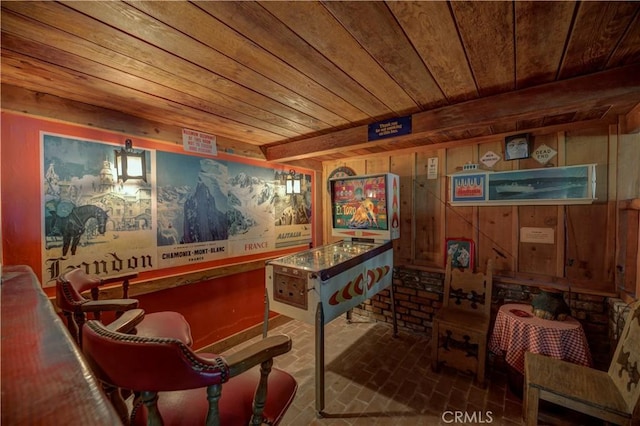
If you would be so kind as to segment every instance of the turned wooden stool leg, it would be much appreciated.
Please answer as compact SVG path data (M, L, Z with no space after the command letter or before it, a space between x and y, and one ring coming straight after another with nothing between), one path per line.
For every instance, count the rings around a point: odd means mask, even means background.
M74 315L74 323L76 328L76 332L75 336L80 347L81 349L82 347L82 328L85 322L85 317L84 313L79 312L75 312Z
M222 384L215 384L207 387L207 397L209 404L209 408L206 421L206 425L220 426L219 411L219 401L221 397L222 388Z
M147 409L147 424L152 425L163 425L162 419L157 406L158 396L157 392L143 391L141 394L142 403L143 402Z
M271 371L273 363L273 358L261 363L260 372L260 380L254 396L252 417L250 423L252 425L262 425L263 415L266 402L267 390L268 377Z

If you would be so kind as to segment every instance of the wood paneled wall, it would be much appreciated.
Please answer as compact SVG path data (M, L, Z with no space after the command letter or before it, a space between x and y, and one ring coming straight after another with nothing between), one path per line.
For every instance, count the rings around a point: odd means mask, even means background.
M559 153L548 163L548 167L596 163L596 202L588 205L455 206L448 204L447 175L461 170L463 163L476 163L489 150L504 157L503 140L467 144L453 148L426 148L415 152L383 155L323 163L323 175L326 179L334 168L345 166L352 168L357 174L392 172L400 175L401 215L401 238L394 242L396 264L413 265L436 269L443 269L445 239L451 237L472 238L476 244L476 265L485 265L489 258L493 258L498 280L542 286L546 286L615 294L615 264L618 185L624 188L625 196L638 191L638 187L632 188L640 173L637 167L625 167L621 174L617 162L628 163L626 156L639 151L618 143L620 139L638 141L639 135L621 135L618 125L604 126L546 134L533 134L533 150L544 143ZM540 227L554 230L554 244L520 242L521 227ZM544 167L532 158L513 161L498 161L491 170L497 171L530 169ZM429 158L438 158L438 177L430 180L427 175ZM324 242L332 242L330 223L327 219L323 231ZM331 212L330 197L326 190L323 196L323 212Z

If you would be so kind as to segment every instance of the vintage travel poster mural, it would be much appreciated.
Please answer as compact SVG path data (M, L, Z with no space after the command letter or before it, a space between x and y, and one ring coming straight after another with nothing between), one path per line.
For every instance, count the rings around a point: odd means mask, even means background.
M275 248L279 248L307 244L311 242L311 223L312 202L311 179L311 175L299 175L296 177L300 179L300 194L286 194L286 180L291 176L291 172L275 172L276 184L278 182L276 195L274 198L275 222Z
M134 270L139 271L157 268L156 253L154 208L155 204L151 168L154 161L154 151L143 151L146 159L148 182L138 179L123 182L118 180L115 167L115 152L123 147L57 135L41 133L42 157L42 227L44 234L42 247L43 257L42 274L45 287L55 285L55 278L62 272L73 267L84 267L88 272L103 275L111 275Z
M229 211L229 242L232 255L244 255L274 250L275 233L274 226L274 202L277 197L278 185L275 181L273 169L260 167L238 163L231 163L229 169L229 179L228 188L231 207Z
M42 172L43 274L48 285L53 285L58 274L71 267L82 266L90 273L110 275L133 270L140 271L184 265L265 252L288 246L307 245L311 242L311 176L299 174L300 183L295 194L286 194L286 181L292 173L245 163L178 153L133 149L146 155L147 179L119 180L115 166L115 152L121 150L123 146L43 133L42 140Z
M156 156L158 174L157 179L157 204L158 218L157 237L159 268L219 259L228 256L228 243L229 231L228 212L227 163L223 161L174 153L158 152Z
M156 156L158 175L158 253L160 267L174 266L217 259L232 256L240 256L265 252L289 245L308 244L311 240L310 218L311 198L307 192L311 185L303 184L304 189L302 194L286 195L284 181L274 169L241 163L172 153L158 152ZM305 214L294 215L293 211L301 211Z

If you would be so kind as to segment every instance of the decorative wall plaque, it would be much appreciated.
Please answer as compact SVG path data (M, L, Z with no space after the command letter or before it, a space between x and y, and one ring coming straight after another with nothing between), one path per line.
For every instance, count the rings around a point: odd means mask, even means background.
M541 164L544 165L554 157L556 156L557 152L552 148L544 144L543 144L536 148L532 154L532 157Z
M480 159L480 160L485 166L490 168L494 166L497 162L501 160L501 158L499 155L492 151L487 151Z

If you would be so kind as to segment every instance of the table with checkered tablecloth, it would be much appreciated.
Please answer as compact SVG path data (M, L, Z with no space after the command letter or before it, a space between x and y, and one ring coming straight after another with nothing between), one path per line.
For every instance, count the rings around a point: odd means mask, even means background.
M574 363L587 366L592 366L591 355L584 331L581 325L575 318L567 317L564 321L541 319L532 314L531 305L521 304L505 304L499 309L488 345L490 351L496 354L504 356L507 363L520 373L524 374L524 355L526 351L542 354Z

